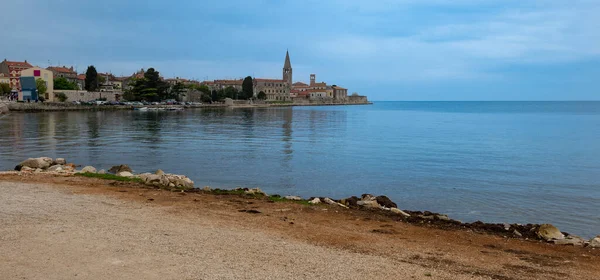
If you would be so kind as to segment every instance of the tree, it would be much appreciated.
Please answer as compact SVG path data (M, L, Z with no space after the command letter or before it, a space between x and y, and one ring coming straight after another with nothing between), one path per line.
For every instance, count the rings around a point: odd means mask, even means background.
M60 102L65 102L68 98L65 93L61 92L57 94L57 98L58 98Z
M69 82L66 78L62 77L57 77L59 78L54 79L54 89L57 90L75 90L78 88L76 83L72 82Z
M266 100L267 98L267 97L264 91L260 91L257 95L257 98L261 100Z
M36 89L39 97L47 98L46 96L47 88L46 81L45 81L42 79L37 79L36 82ZM40 99L42 98L38 98Z
M182 83L178 82L176 84L171 87L170 92L167 97L167 99L175 99L179 101L181 101L181 96L185 96L185 94L184 94L186 91L185 87Z
M11 93L11 88L9 84L5 83L0 83L0 95L7 95Z
M227 86L229 87L225 88L224 93L225 98L237 99L238 97L242 95L239 91L232 86Z
M144 78L133 80L133 85L128 95L128 100L135 100L158 101L168 99L171 94L169 90L169 84L163 81L160 77L159 73L153 68L149 68L144 74Z
M247 76L243 81L242 86L242 98L245 99L251 99L253 96L254 95L253 90L253 80L251 76Z
M88 91L97 91L99 87L99 83L98 74L95 67L92 65L88 67L86 72L85 83L85 89Z

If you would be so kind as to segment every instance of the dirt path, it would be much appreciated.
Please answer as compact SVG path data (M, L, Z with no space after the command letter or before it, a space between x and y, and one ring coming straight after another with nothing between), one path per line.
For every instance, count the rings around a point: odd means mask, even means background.
M598 279L600 255L597 251L535 243L460 231L447 231L399 223L373 214L327 207L307 206L291 203L269 203L265 201L240 197L173 193L165 191L109 186L106 181L85 178L36 176L11 176L0 176L0 275L5 279L360 279L368 278L379 279ZM253 214L239 210L258 210Z

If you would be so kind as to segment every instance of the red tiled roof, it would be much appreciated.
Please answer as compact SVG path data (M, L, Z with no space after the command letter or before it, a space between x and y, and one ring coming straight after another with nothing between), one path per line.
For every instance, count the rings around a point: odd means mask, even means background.
M64 67L48 67L47 70L54 71L62 73L74 73L76 72L69 68L67 68L63 66Z
M317 87L325 87L326 85L326 83L324 82L320 82L322 83L316 83L312 86Z
M299 87L304 87L309 85L302 82L297 82L292 84L294 85L292 86Z
M215 80L214 83L217 84L227 84L242 85L243 81L243 80L239 79L241 80Z
M78 76L77 74L77 79L80 80L85 80L86 76L85 74L79 74Z
M260 82L268 82L279 83L283 83L286 81L279 79L267 79L258 78L254 79L255 81Z
M331 87L339 90L346 90L348 89L338 86L335 86Z
M32 68L33 66L27 62L26 61L24 62L9 61L5 61L8 66L11 67L23 67Z

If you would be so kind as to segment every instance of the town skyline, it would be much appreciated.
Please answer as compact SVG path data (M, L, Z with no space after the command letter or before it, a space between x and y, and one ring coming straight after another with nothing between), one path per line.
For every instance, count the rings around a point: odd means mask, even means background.
M598 87L594 81L600 73L600 53L594 46L600 44L600 35L592 28L598 21L594 15L600 12L600 3L584 0L564 2L560 1L456 1L431 0L419 1L383 1L375 3L364 3L360 1L334 1L298 3L280 3L264 2L249 4L237 1L204 2L184 1L174 4L151 0L142 5L135 1L122 5L117 1L109 0L98 3L81 3L77 1L62 1L49 5L42 1L26 0L7 3L7 21L18 21L19 15L30 14L32 19L23 23L19 30L0 29L0 36L10 43L0 47L0 59L25 60L40 66L76 66L79 73L92 64L102 71L126 76L142 68L155 67L166 77L183 77L196 80L229 79L248 76L277 78L281 62L281 50L289 49L294 56L294 76L304 83L311 73L318 73L323 80L335 81L356 92L370 96L372 100L598 100ZM330 11L336 11L336 18L331 18Z

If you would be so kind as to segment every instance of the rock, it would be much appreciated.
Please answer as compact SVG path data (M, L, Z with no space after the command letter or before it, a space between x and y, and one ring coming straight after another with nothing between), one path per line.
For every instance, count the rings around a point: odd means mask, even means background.
M315 198L311 200L307 203L312 204L320 204L321 202L320 198Z
M39 168L42 169L46 169L51 166L51 165L53 161L51 158L45 157L42 157L38 158L30 158L18 164L20 165L17 166L26 167L24 166L35 169Z
M325 197L326 198L321 199L324 203L332 205L336 205L344 208L348 208L349 207L345 205L340 203L336 202L333 200L329 198Z
M519 231L515 230L514 229L513 233L515 236L522 237L522 235Z
M39 173L43 172L43 170L39 168L38 168L34 170L34 173Z
M357 202L359 201L358 197L354 196L344 199L341 200L341 203L347 206L352 207L358 207L358 203Z
M439 220L446 221L450 221L450 218L446 215L436 215L435 217Z
M63 166L64 165L54 165L50 167L46 170L49 172L60 172L65 170Z
M390 208L390 211L393 213L401 215L405 217L410 217L410 214L407 213L397 208L393 207L394 208Z
M536 231L536 235L541 239L547 241L556 240L560 240L565 238L565 236L561 233L559 229L550 224L542 224Z
M80 172L83 173L95 173L97 172L96 168L95 168L92 166L87 166L83 168L82 168Z
M205 186L202 190L206 192L209 192L213 190L209 187L209 186Z
M168 186L172 188L176 187L175 186L175 184L173 183L169 183L169 185Z
M578 236L573 235L569 235L563 239L555 240L552 241L552 243L559 245L564 245L583 246L586 242L587 241Z
M66 165L67 163L65 159L63 158L57 158L53 161L52 165Z
M589 241L589 247L594 248L600 248L600 235L597 236Z
M364 208L371 209L381 209L382 207L378 204L376 200L372 200L368 199L370 200L361 200L357 202L357 205Z
M374 196L370 194L362 194L361 196L361 200L374 200L376 199L375 196Z
M22 172L32 172L36 169L31 168L27 166L23 166L20 170Z
M259 188L255 188L253 189L249 189L245 191L246 194L257 195L265 195L266 197L266 193L265 193Z
M98 171L98 174L106 174L106 171L104 169L100 169L102 170Z
M9 111L9 109L7 105L3 104L0 103L0 114L7 114Z
M164 171L163 171L160 169L159 169L153 174L160 175L165 175Z
M108 172L113 174L117 174L121 172L128 172L133 173L132 169L127 165L120 165L118 166L114 166L109 169Z
M134 176L131 172L125 171L123 171L116 174L116 175L120 177L132 177Z
M282 197L287 200L300 201L302 200L302 198L298 196L284 196L286 197Z
M503 225L505 230L507 231L510 230L511 225L507 223L504 223Z
M76 169L76 165L72 163L69 163L64 166L71 169L71 170L75 170Z
M397 204L392 201L386 196L377 196L376 199L377 203L382 206L384 207L391 208L397 208Z

